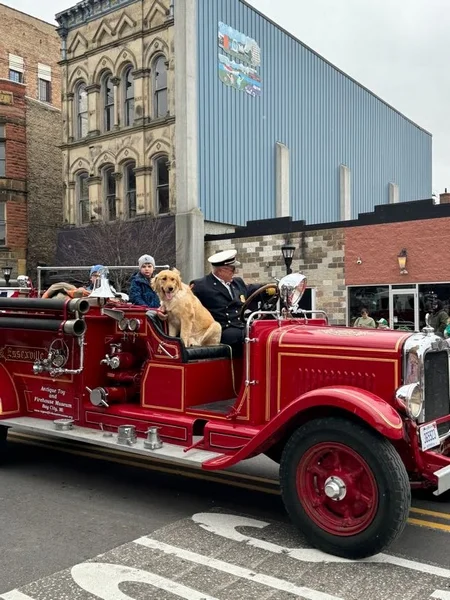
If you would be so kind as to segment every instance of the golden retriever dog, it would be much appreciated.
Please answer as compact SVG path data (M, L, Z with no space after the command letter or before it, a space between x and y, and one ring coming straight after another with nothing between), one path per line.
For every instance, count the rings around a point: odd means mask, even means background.
M170 336L180 337L186 346L207 346L219 344L222 331L220 324L214 320L209 311L203 306L198 298L194 295L189 286L182 282L180 273L177 269L160 271L152 281L152 287L160 298L162 311L167 315L168 327Z

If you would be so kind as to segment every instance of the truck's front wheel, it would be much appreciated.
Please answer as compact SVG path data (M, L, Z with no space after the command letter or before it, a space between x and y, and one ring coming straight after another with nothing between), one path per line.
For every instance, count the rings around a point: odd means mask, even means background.
M7 447L7 439L8 427L1 425L0 426L0 463L4 461L6 453Z
M374 555L389 546L404 528L409 512L411 499L409 479L405 468L398 454L390 442L363 426L345 419L332 417L313 420L295 431L286 445L281 459L280 478L283 500L290 518L312 545L327 553L354 559Z

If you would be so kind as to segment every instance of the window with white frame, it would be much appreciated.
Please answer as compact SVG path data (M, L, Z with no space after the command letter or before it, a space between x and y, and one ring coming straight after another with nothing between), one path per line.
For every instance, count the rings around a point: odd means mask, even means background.
M161 156L155 160L156 174L156 198L158 215L168 213L170 208L169 187L169 181L168 156Z
M13 81L17 83L24 83L24 59L21 57L13 54L9 54L9 80Z
M38 63L38 98L40 101L50 103L51 101L51 67L42 63Z
M4 202L0 202L0 246L5 246L6 244L6 203Z
M103 106L104 110L103 127L104 131L109 131L113 129L114 123L114 88L111 73L104 76L102 83L102 94Z
M89 189L88 182L89 176L87 172L82 172L77 175L76 186L76 191L78 204L79 216L79 220L81 224L89 223L90 221Z
M86 137L88 132L88 100L87 96L86 85L84 82L80 82L76 87L75 96L76 129L76 138L80 139Z
M124 125L129 126L133 125L134 121L134 80L132 74L132 65L125 70L123 80L124 90L123 88L124 106Z
M168 112L168 99L167 76L167 71L166 60L164 56L160 56L156 60L153 67L154 81L153 83L154 87L154 118L161 118L166 116Z
M117 216L116 205L116 180L114 170L113 166L107 167L103 170L103 176L104 190L106 210L106 220L111 221L115 221Z
M132 218L136 216L136 189L135 162L131 162L126 164L124 170L124 178L126 209L128 218Z
M6 129L5 124L0 124L0 177L6 177L6 132L5 134Z

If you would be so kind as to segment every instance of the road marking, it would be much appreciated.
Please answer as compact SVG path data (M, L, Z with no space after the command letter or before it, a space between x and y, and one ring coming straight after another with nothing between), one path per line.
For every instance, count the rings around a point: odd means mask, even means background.
M13 590L0 596L1 599L6 600L36 600L29 596L25 594L24 594L17 590Z
M227 573L233 576L270 587L277 590L283 591L300 596L308 600L343 600L339 597L301 586L297 586L287 581L260 573L220 560L209 557L186 550L147 537L143 537L133 541L135 543L144 546L153 550L158 550L181 559L195 563L200 565Z
M436 590L431 596L430 598L434 598L440 600L450 600L450 592L441 590Z
M343 563L376 564L389 564L450 579L450 569L440 567L381 553L368 558L352 560L330 555L313 548L299 548L301 549L283 547L277 544L242 534L236 531L236 527L254 527L260 529L267 527L270 523L242 516L222 513L197 513L192 516L192 520L205 530L230 540L246 543L251 546L279 554L284 554L302 562Z
M188 587L171 580L147 571L115 564L97 563L81 563L71 568L71 574L74 581L79 587L103 600L134 600L131 596L124 593L119 589L120 584L127 582L142 583L148 584L188 600L219 600L214 597Z
M227 471L218 470L216 475L207 474L202 470L195 472L189 467L185 468L167 461L158 460L158 463L166 464L166 467L153 464L156 459L148 457L152 464L110 456L110 451L121 455L121 451L109 450L101 454L95 454L87 450L77 450L58 445L58 451L73 455L96 459L132 467L174 475L178 475L187 478L207 481L271 495L281 496L282 491L239 481L235 481L231 478L236 476L243 480L249 479L263 483L269 483L277 486L279 481ZM450 525L443 524L410 517L406 522L411 525L441 531L450 532ZM441 512L411 507L410 512L443 519L450 520L450 514ZM54 445L32 440L30 436L27 440L13 439L14 443L36 446L52 450L56 449Z

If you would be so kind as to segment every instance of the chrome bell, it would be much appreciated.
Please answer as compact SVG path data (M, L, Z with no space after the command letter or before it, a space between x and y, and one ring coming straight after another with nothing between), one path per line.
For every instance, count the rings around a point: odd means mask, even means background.
M108 274L109 272L107 268L99 270L99 276L96 280L94 284L93 289L89 296L93 298L115 298L115 293L112 289L109 283Z
M136 444L137 440L136 427L133 425L120 425L118 428L118 434L117 443L123 445L128 445L128 446Z
M158 431L159 427L153 426L147 430L147 438L144 442L144 446L146 449L155 450L160 448L164 445L159 435Z

